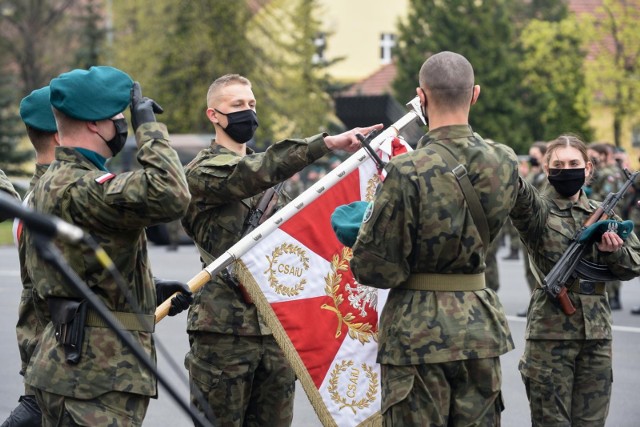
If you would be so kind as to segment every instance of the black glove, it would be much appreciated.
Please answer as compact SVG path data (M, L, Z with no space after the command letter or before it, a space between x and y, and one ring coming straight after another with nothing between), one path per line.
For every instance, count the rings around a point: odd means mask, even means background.
M154 113L159 114L163 113L162 107L153 100L146 97L142 97L141 90L139 82L134 82L134 83L131 89L131 100L130 107L132 127L133 127L134 133L141 124L157 121Z
M181 312L189 307L193 300L192 293L187 285L181 282L172 280L164 280L154 277L157 299L157 307L176 292L182 292L178 295L177 295L171 299L171 306L168 315L173 316Z

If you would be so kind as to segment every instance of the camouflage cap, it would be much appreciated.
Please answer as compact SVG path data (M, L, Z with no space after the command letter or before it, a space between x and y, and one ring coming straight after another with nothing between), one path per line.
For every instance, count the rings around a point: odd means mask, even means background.
M108 119L124 111L130 102L130 92L133 82L129 75L118 69L107 66L95 66L87 70L76 69L62 74L50 82L51 93L50 102L54 107L68 116L83 121L92 121Z
M340 243L348 247L352 247L355 243L362 222L369 203L364 201L358 201L345 205L341 205L336 208L331 216L331 225Z
M20 115L24 123L30 127L41 131L53 133L57 132L57 125L52 110L50 100L50 87L46 86L35 90L21 100L20 105Z

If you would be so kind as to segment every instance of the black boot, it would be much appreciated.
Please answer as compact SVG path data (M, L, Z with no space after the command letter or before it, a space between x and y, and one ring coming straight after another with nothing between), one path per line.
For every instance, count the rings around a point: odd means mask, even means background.
M631 314L636 315L640 315L640 306L636 306L631 309Z
M24 395L19 398L19 405L13 410L9 416L0 427L37 427L41 426L41 421L42 415L34 395Z
M615 290L611 295L609 299L609 302L611 310L621 310L622 308L621 303L619 297L619 290Z

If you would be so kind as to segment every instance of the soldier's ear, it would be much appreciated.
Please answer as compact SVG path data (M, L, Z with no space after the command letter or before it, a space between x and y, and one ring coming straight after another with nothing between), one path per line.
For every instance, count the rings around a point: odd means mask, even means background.
M472 105L476 103L480 95L481 89L480 90L480 85L474 85L473 88L472 92L472 96L471 100L470 105Z
M218 120L217 115L215 109L211 108L207 108L205 113L210 122L215 123L219 123L219 118Z

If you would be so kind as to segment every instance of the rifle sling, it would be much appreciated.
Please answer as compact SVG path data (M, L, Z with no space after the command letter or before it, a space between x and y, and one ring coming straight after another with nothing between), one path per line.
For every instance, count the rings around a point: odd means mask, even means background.
M485 248L488 249L490 242L490 235L488 223L479 198L474 188L469 179L465 166L459 163L452 154L447 147L437 142L434 142L429 146L441 156L447 166L455 176L460 187L467 204L474 223L480 235ZM451 167L456 164L458 166Z

